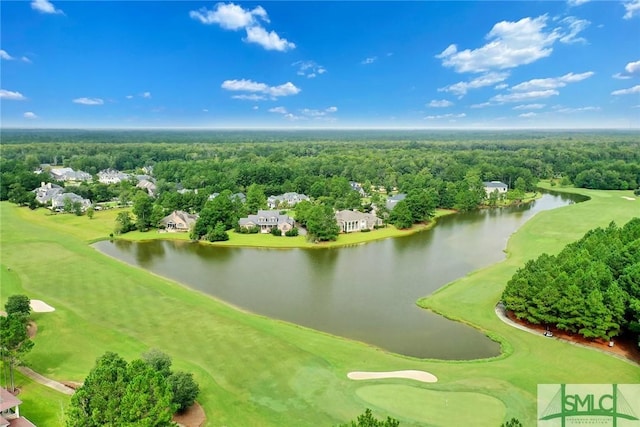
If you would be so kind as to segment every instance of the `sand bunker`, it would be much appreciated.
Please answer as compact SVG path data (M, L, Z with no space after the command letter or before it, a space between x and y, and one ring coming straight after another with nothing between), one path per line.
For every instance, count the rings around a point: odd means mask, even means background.
M55 308L51 306L40 300L31 300L30 302L30 306L33 311L34 312L38 313L43 312L51 312L55 311Z
M433 383L437 382L437 377L430 373L424 371L412 370L404 370L400 371L378 372L366 372L358 371L347 373L348 378L355 380L379 379L392 378L396 378L411 379L428 383Z
M636 198L626 196L622 196L623 199L634 201L635 199Z

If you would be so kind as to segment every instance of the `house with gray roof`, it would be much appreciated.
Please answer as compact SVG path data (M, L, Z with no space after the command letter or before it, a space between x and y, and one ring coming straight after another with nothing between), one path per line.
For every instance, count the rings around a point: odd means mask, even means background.
M263 233L270 233L273 228L278 228L284 233L292 229L295 224L293 219L287 215L280 214L280 212L276 210L259 210L256 215L249 215L248 217L239 219L239 226L242 228L246 228L259 227L262 234Z
M150 180L144 179L137 183L136 187L142 189L146 190L149 195L149 196L154 197L157 190L156 184Z
M500 195L505 194L508 190L508 186L504 183L500 181L491 181L489 182L483 182L484 189L486 193L486 196L489 197L492 193L497 191L498 195Z
M72 182L87 182L92 180L91 174L81 171L74 171L72 168L65 167L61 168L53 168L49 171L52 178L59 181Z
M268 196L267 203L268 207L272 209L280 207L294 207L298 203L302 201L310 201L309 197L303 194L299 194L295 192L288 192L283 194L275 196Z
M407 194L401 193L396 194L396 195L388 197L386 204L386 208L390 211L395 207L398 202L405 199Z
M59 194L63 193L63 188L56 184L41 182L41 186L33 190L36 196L35 198L38 203L45 204L49 204L52 198Z
M345 233L358 232L364 230L371 230L378 226L382 226L382 220L373 214L350 210L344 210L336 212L335 217L338 224L340 226L341 232Z
M198 214L190 214L184 211L176 210L162 219L159 225L169 232L188 232L195 224L198 218Z
M105 184L116 184L125 181L129 180L131 176L123 172L113 169L106 169L98 172L98 182Z
M365 197L366 195L366 193L360 183L354 181L350 181L349 183L352 190L357 192L361 195L359 196Z
M81 210L84 211L91 206L91 201L80 196L74 193L62 193L55 196L51 199L51 210L62 210L64 207L67 200L73 204L77 202L81 204Z

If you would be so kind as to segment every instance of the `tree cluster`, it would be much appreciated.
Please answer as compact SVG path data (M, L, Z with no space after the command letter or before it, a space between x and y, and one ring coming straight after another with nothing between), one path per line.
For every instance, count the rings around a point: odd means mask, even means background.
M2 361L4 378L5 382L8 380L8 387L11 391L15 391L15 384L14 373L15 367L19 365L23 356L33 348L34 344L29 337L28 330L29 316L31 311L30 304L30 299L24 295L10 295L5 305L6 316L0 316L0 357Z
M199 387L190 373L171 371L171 359L165 354L156 350L144 354L142 359L138 359L128 362L114 352L108 352L100 357L80 388L73 395L66 413L66 426L116 426L133 425L156 426L173 426L172 417L175 412L184 410L193 404L199 391Z
M514 275L508 283L502 296L505 307L519 318L534 324L544 324L589 338L609 339L626 332L640 334L640 218L634 218L621 228L612 223L606 228L598 228L590 231L580 240L567 246L556 256L544 254L537 259L530 261Z
M399 427L399 420L392 418L388 416L385 420L379 420L373 416L371 409L367 408L364 413L358 416L356 420L349 423L340 425L339 427Z

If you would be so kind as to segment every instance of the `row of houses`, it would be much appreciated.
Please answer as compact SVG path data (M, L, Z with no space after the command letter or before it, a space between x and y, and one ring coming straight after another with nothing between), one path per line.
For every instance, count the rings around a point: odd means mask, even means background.
M294 219L278 210L259 210L256 214L248 216L239 220L238 225L242 228L249 228L258 227L261 233L269 233L275 228L279 229L283 234L295 227L295 223ZM343 233L359 232L365 230L371 230L383 224L382 220L373 214L349 210L344 210L335 212L335 219ZM160 221L160 226L169 232L188 232L194 225L198 218L198 214L192 214L182 211L174 211Z
M71 192L65 193L63 188L56 184L41 182L41 186L33 190L36 196L35 198L38 203L49 206L53 210L58 210L63 209L66 203L74 204L79 202L82 212L91 206L91 201Z

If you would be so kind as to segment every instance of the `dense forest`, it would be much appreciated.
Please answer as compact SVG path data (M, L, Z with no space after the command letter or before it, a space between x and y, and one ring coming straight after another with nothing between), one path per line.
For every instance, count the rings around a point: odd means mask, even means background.
M567 246L556 256L544 254L537 259L529 261L508 283L502 298L506 308L514 313L516 317L532 323L552 326L561 330L579 334L586 338L598 338L607 340L627 332L636 334L640 343L640 216L620 228L612 222L606 229L598 228L590 231L580 240Z

